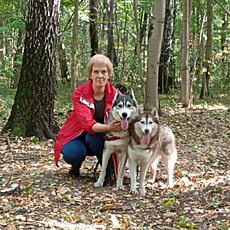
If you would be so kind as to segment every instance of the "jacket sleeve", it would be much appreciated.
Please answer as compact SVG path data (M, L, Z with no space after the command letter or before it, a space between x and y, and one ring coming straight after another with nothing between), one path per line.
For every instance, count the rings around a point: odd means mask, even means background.
M93 119L94 109L84 104L80 101L81 95L81 93L79 89L77 89L72 93L71 97L73 104L73 111L75 114L77 121L78 119L79 124L83 130L87 131L89 133L94 134L96 133L92 130L92 126L97 122Z

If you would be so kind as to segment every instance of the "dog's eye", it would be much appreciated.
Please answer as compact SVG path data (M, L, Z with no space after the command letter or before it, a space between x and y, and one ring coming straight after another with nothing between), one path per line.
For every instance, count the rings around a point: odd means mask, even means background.
M131 108L132 105L131 104L127 104L127 107L130 108Z
M144 121L140 121L141 124L145 124L145 122Z
M118 108L122 108L122 105L120 104L117 105Z
M153 121L150 121L149 124L153 124Z

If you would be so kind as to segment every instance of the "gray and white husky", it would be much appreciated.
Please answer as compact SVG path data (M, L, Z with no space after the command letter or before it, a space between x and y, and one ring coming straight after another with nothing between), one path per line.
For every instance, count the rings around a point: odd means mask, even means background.
M120 95L117 91L114 97L111 110L110 111L108 122L112 120L121 121L121 126L124 131L120 132L110 132L106 134L106 138L104 148L102 160L102 166L100 174L98 180L94 183L94 187L102 187L104 182L108 161L112 153L116 153L120 154L116 187L118 189L124 189L123 184L123 178L127 157L128 146L130 139L128 130L129 124L137 114L137 103L133 91L130 92L124 95Z
M177 159L177 154L175 137L171 129L167 126L160 125L158 113L155 108L150 112L141 112L131 123L129 128L131 141L128 149L129 169L131 182L131 186L130 193L136 193L136 172L138 165L140 168L139 189L140 195L144 196L146 192L145 187L145 180L149 165L150 166L151 172L151 181L155 182L158 161L162 158L167 172L167 185L171 187L173 184L173 174L175 163Z

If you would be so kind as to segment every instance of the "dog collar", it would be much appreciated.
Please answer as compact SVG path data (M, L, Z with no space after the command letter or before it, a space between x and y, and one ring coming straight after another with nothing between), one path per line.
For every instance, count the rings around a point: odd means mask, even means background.
M104 136L104 139L108 141L118 140L122 138L119 136Z

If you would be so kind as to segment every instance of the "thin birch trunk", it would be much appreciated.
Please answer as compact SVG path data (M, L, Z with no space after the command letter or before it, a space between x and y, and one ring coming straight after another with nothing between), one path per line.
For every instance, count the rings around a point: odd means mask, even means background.
M78 11L79 1L77 0L75 0L75 6L74 11L73 24L72 37L71 54L71 89L74 90L76 86L77 76L78 71L77 64L78 66L77 55L77 46L78 48L77 40L78 16Z
M165 0L157 0L155 1L155 5L153 8L153 15L151 19L149 32L148 49L148 74L146 82L146 96L144 104L144 109L148 111L151 111L153 107L155 107L159 110L158 88L158 81L159 61L160 57L161 47L163 36L164 21L165 13Z

